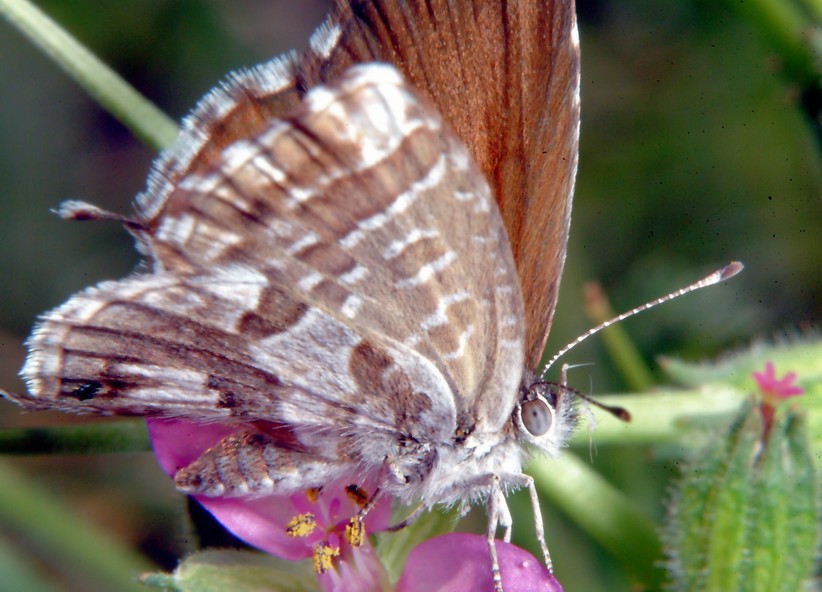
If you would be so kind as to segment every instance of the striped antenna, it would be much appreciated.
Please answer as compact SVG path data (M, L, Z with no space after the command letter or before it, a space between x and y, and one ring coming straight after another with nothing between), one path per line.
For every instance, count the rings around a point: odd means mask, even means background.
M734 276L744 269L742 262L732 261L728 265L685 287L623 313L592 328L569 343L557 352L545 365L540 374L540 379L543 380L548 370L559 358L591 336L612 325L651 308L689 293L718 283Z

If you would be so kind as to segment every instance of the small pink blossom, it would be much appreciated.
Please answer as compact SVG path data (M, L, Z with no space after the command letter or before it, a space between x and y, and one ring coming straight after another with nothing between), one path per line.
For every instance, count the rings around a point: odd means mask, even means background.
M223 526L243 541L268 553L287 560L300 560L315 556L316 545L325 545L339 553L334 562L336 568L319 576L320 583L324 590L338 592L377 589L384 570L367 538L362 546L354 548L345 543L344 531L350 519L359 509L345 493L345 487L351 483L328 483L312 502L305 493L286 496L266 496L254 498L194 496ZM150 437L158 462L168 475L173 476L177 470L190 464L206 450L238 428L217 424L201 424L183 420L168 420L148 419L147 423ZM390 518L390 502L386 500L378 504L364 519L367 534L385 529ZM287 526L295 517L309 513L317 523L315 529L306 536L292 536L287 533Z
M777 380L774 364L768 360L765 365L765 372L752 372L753 377L762 395L762 402L760 406L764 428L764 434L766 439L774 419L776 405L785 399L803 394L803 388L792 385L796 379L796 373L792 372L787 373L783 378Z
M782 379L777 379L774 364L769 361L766 363L764 372L753 372L753 377L760 391L767 402L773 404L780 400L803 394L803 388L792 385L796 379L796 372L788 372Z
M426 540L413 549L408 558L402 575L395 588L396 592L426 592L434 590L445 592L459 592L471 590L493 590L493 581L487 544L484 536L464 533L453 533ZM563 592L560 584L542 563L524 550L504 541L495 541L503 586L506 592Z

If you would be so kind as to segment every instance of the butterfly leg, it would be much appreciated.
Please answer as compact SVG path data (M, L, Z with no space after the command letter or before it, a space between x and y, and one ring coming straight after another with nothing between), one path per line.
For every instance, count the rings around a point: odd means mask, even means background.
M510 541L511 527L511 516L500 485L499 475L491 475L491 486L488 501L488 520L486 537L491 561L491 566L495 592L503 592L499 562L495 544L497 527L502 525L505 529L505 538L506 542Z
M522 487L527 487L531 503L535 532L536 537L539 543L543 557L544 562L549 572L553 573L552 562L545 538L543 521L537 492L534 480L531 476L524 474L510 476L509 481Z
M429 507L425 504L419 504L405 519L385 529L390 532L396 532L406 527L418 519Z
M365 503L361 504L361 509L355 516L351 518L346 529L346 537L351 546L359 546L362 542L362 538L364 531L362 523L366 515L378 503L384 492L379 486L374 493ZM420 474L409 476L397 462L395 458L389 456L384 459L384 486L389 487L407 483L409 479L415 477L420 480L424 478L424 474ZM415 520L429 507L425 504L421 504L403 521L387 529L393 532L403 528ZM432 457L425 459L429 468L433 461Z

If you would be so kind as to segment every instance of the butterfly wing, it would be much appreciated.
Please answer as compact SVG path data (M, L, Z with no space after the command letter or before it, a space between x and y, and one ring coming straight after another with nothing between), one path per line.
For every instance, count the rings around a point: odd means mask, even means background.
M526 310L526 366L533 370L538 365L554 312L567 243L578 150L580 108L579 95L579 46L574 7L572 0L521 0L506 2L482 2L475 0L337 0L331 16L312 38L309 49L233 75L227 83L213 92L183 124L183 133L157 166L144 201L148 207L163 202L155 197L169 194L183 177L212 167L222 148L239 139L256 135L272 117L280 117L294 109L306 92L317 85L335 81L352 64L376 61L393 63L420 93L433 103L462 140L490 184L512 244ZM144 206L149 225L158 222L161 213Z
M379 429L411 433L418 423L450 438L458 415L472 414L482 392L498 392L501 408L511 410L520 377L509 369L522 367L523 312L513 262L498 213L487 186L458 141L431 107L417 98L392 67L375 65L351 69L335 87L317 87L290 119L273 121L259 134L224 148L212 170L186 177L161 203L143 203L160 217L141 239L156 272L104 284L77 296L45 317L29 344L31 354L24 372L36 401L51 401L50 406L108 412L244 421L263 419L349 431L363 422ZM508 415L497 413L477 418L496 428Z
M30 396L5 395L29 408L190 419L194 425L179 430L178 437L199 432L204 422L235 428L174 477L181 491L211 496L288 494L380 468L387 457L407 456L414 466L425 454L403 445L405 438L413 442L443 442L452 436L457 415L449 386L431 363L412 351L378 336L358 331L321 308L300 301L278 274L236 264L198 275L158 273L134 276L117 282L106 282L77 295L44 317L29 342L31 353L23 370ZM270 309L249 319L248 307L265 302Z
M579 44L573 0L524 0L509 2L483 2L478 0L340 1L325 30L319 31L300 64L298 79L310 81L331 79L351 62L382 60L395 64L418 90L433 102L466 145L491 186L512 244L527 310L526 365L533 370L539 362L555 308L568 237L572 197L577 166L580 112L579 89Z

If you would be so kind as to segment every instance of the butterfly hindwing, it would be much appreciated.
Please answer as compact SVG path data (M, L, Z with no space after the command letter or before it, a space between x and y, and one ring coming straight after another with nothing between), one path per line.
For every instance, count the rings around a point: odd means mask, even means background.
M432 397L426 404L440 420L454 415L448 388L436 372L406 348L389 350L322 310L295 299L284 283L250 268L239 266L215 269L211 274L185 277L162 274L141 275L114 282L106 282L73 297L67 303L44 316L29 343L33 353L23 371L34 397L26 402L39 406L97 413L175 417L232 423L271 419L297 426L303 424L343 431L359 425L391 431L396 422L394 407L414 404L413 397ZM428 394L399 388L410 383L399 365L416 364L415 370L432 374ZM384 376L397 387L393 397L370 404L370 389L381 387ZM248 317L249 305L263 314ZM262 298L267 300L264 312L260 307Z

